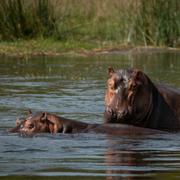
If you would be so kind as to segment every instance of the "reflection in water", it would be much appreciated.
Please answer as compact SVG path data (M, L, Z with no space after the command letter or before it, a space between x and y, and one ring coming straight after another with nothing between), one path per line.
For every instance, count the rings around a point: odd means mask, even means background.
M118 179L119 176L125 177L129 177L129 179L133 179L134 175L136 178L136 175L144 175L148 173L150 173L146 167L149 164L142 159L150 157L150 152L141 152L130 150L122 150L118 148L112 147L110 148L109 148L105 157L106 157L107 169L107 179L109 180L114 179ZM117 144L120 142L116 142Z
M153 52L152 53L130 54L112 54L86 58L82 57L69 58L65 57L38 57L26 60L13 58L0 58L0 148L0 176L7 175L13 176L12 179L16 179L18 175L31 175L32 179L37 179L37 176L45 176L45 180L49 176L61 176L61 179L100 179L152 179L155 177L159 179L179 177L180 161L180 138L179 134L153 134L144 136L140 135L131 136L126 135L118 136L109 136L101 134L97 134L53 135L42 134L31 138L24 138L13 134L9 134L4 131L6 128L14 126L15 120L18 116L26 116L27 109L31 108L34 111L46 111L58 114L65 117L93 123L100 123L103 121L104 101L104 94L107 76L107 68L112 65L116 69L133 67L138 68L144 71L154 80L180 87L180 68L179 53Z
M152 135L144 136L129 137L125 137L125 139L117 139L111 138L113 137L108 138L108 149L105 155L105 160L107 167L106 171L108 180L114 180L119 179L119 177L123 178L134 179L144 178L146 179L154 177L155 174L159 176L164 173L171 172L171 177L177 178L180 174L179 168L180 162L180 153L178 150L174 149L167 144L168 141L177 137L176 135L164 134L156 134ZM178 146L177 145L178 141L174 141L174 147Z

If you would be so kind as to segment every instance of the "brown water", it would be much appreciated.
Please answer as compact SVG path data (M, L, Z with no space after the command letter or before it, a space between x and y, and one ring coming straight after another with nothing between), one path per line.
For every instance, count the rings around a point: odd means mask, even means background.
M30 138L21 137L17 134L8 134L4 129L14 126L16 117L26 115L29 108L35 111L46 111L58 114L65 117L92 123L100 123L103 121L104 101L104 94L107 76L107 69L110 65L118 69L132 67L139 68L148 74L154 81L166 83L176 87L180 87L180 53L156 52L148 52L140 54L122 54L116 53L87 58L85 57L38 57L26 60L15 58L0 58L0 163L0 179L26 179L28 175L30 179L99 179L170 179L175 178L180 179L180 134L171 134L165 133L161 134L141 135L132 136L126 135L120 137L101 134L95 134L91 133L85 134L65 135L59 134L55 135L45 134L40 134Z

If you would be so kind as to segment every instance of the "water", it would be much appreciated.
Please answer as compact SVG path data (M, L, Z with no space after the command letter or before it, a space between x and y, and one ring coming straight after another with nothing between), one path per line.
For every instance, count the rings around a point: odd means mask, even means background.
M176 87L180 87L180 53L164 52L146 52L139 54L122 54L116 53L92 57L38 57L26 60L15 58L0 57L0 163L0 173L1 179L8 179L9 175L13 179L26 179L28 175L32 179L48 179L48 177L56 179L61 175L60 179L165 179L180 178L180 134L171 134L165 133L161 134L139 135L125 135L120 137L101 134L95 134L91 133L85 134L66 135L59 134L55 135L45 134L39 134L33 137L22 137L17 134L8 134L4 129L14 126L16 117L27 115L27 110L30 109L35 112L40 111L48 111L65 117L92 123L100 123L103 121L104 101L104 97L107 75L107 68L112 65L115 69L133 67L138 68L146 72L154 81L166 83Z

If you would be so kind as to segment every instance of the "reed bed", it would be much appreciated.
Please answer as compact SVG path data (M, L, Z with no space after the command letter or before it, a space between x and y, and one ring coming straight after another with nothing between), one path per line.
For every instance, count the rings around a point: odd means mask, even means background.
M0 41L16 41L20 39L26 40L40 38L51 38L56 41L67 42L83 41L95 42L101 45L114 43L128 45L139 45L168 46L175 47L179 46L180 36L180 5L179 0L0 0Z

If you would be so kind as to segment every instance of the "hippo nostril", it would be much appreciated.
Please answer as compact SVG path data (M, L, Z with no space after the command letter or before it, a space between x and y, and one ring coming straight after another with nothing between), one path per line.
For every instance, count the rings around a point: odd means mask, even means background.
M113 119L117 119L117 112L116 114L113 110L112 113L112 117Z
M106 110L105 111L110 114L113 114L113 111L111 107L106 107Z
M125 117L128 113L129 112L125 109L126 110L118 111L117 114L118 119L121 119Z
M107 106L104 113L105 122L110 123L108 122L113 122L113 119L114 121L117 117L117 114L116 113L111 107Z

